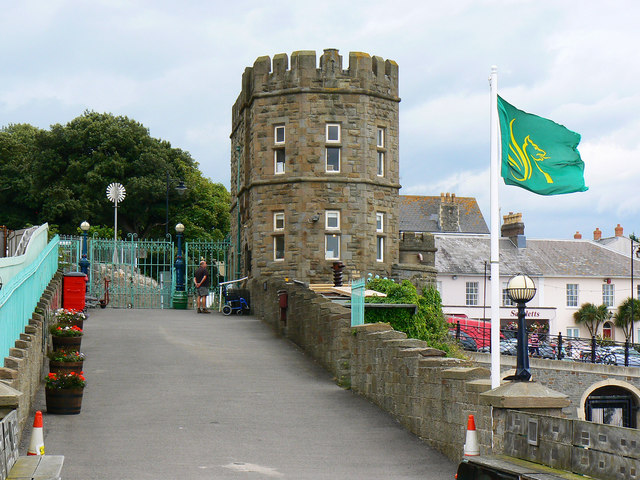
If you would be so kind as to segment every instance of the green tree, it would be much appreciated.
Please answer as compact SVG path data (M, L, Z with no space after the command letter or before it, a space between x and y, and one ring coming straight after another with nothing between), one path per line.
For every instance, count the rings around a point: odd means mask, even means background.
M609 319L611 318L611 313L606 305L603 304L598 306L592 303L583 303L580 307L573 315L575 323L583 325L588 329L590 336L596 335L601 325Z
M396 330L406 333L408 337L424 340L432 347L441 349L450 354L460 356L460 350L448 339L448 328L442 310L440 294L434 286L430 286L423 291L423 295L418 294L416 287L407 280L397 283L392 280L379 278L373 278L367 284L366 288L387 294L387 297L372 297L364 300L369 303L380 303L413 304L418 306L417 313L409 309L365 309L365 318L368 323L381 322L387 322Z
M38 224L46 222L57 224L61 233L74 233L81 222L87 219L93 226L113 226L113 205L106 197L106 187L113 182L122 183L128 194L118 208L118 227L124 234L135 233L140 237L163 237L165 229L167 177L184 179L189 190L181 198L173 187L169 189L169 230L173 233L173 224L181 222L187 227L186 236L196 236L214 240L224 238L229 232L229 194L223 185L214 183L202 176L197 164L187 152L172 147L169 142L153 138L142 124L123 116L88 111L64 125L56 124L48 131L36 129L28 125L12 125L0 131L0 150L3 160L0 170L0 200L0 223L5 223L11 228L19 228L27 223Z
M619 306L617 311L613 316L614 324L618 327L622 329L626 340L630 340L633 324L637 324L640 319L640 300L629 297ZM633 308L633 314L631 313Z

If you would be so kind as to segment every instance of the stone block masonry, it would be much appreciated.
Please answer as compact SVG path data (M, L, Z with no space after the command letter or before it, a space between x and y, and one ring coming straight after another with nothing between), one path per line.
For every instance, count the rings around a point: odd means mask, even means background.
M293 52L290 61L286 54L258 58L243 74L241 92L233 108L231 140L231 239L240 238L240 275L275 275L326 284L334 260L341 260L346 266L345 273L362 272L389 276L399 257L398 235L399 173L399 125L398 68L395 62L359 52L350 52L348 69L343 68L342 56L334 49L328 49L320 56L318 68L315 52L305 51ZM337 212L335 224L329 226L326 211ZM335 137L328 135L329 124L336 128ZM336 242L337 249L329 248L326 242Z
M387 324L381 323L350 327L350 310L312 292L303 285L265 277L252 279L250 287L254 313L283 335L290 339L335 376L337 383L365 397L391 414L406 428L455 461L462 458L468 415L475 414L482 453L490 451L492 439L491 407L479 401L479 394L490 389L489 370L475 366L469 361L443 357L444 353L427 347L426 343L415 339L408 339L404 333L395 331ZM286 292L288 298L284 316L281 311L278 292Z
M62 292L62 272L57 272L43 293L36 310L25 327L24 332L15 342L15 348L11 348L9 354L4 360L4 367L0 368L0 417L4 417L10 410L16 409L18 414L19 432L22 433L30 413L30 409L43 378L43 371L44 357L47 348L48 332L48 327L56 309L62 306L61 298Z

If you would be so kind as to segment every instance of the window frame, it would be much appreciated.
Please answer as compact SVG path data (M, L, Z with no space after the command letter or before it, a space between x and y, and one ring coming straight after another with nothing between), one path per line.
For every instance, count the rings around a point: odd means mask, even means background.
M337 146L325 146L325 173L340 173L341 169L341 147ZM337 169L329 169L329 151L337 151Z
M569 339L575 339L580 338L579 335L580 335L580 331L579 327L575 326L577 327L566 327L566 338ZM578 333L574 336L573 333Z
M337 144L341 143L341 124L339 123L326 123L325 134L325 141L326 143ZM337 127L337 139L330 139L329 133L330 127Z
M285 227L285 215L283 211L278 211L273 213L273 231L276 232L280 232L284 231ZM278 227L278 219L281 218L282 222L282 227Z
M376 212L376 233L384 233L384 218L385 216L383 212Z
M284 145L286 142L286 130L285 125L275 125L274 128L274 145ZM282 129L282 138L284 138L280 141L278 141L278 130Z
M286 169L286 153L284 148L277 148L279 149L274 149L274 174L276 175L280 175L285 173ZM281 164L282 166L282 170L278 172L278 165ZM281 153L282 157L282 161L280 162L278 158L278 157Z
M384 177L385 169L385 152L381 151L377 151L377 156L376 175L379 177Z
M465 285L465 306L477 306L479 299L479 282L467 281ZM476 291L472 291L473 288ZM472 289L469 288L472 287Z
M385 148L386 134L386 129L383 127L377 127L376 144L377 148Z
M615 307L615 285L612 283L605 283L602 287L602 303L608 307ZM605 292L605 290L610 290L610 292Z
M325 230L334 232L336 231L340 231L340 222L341 224L340 211L338 210L325 210ZM337 226L329 226L329 220L331 214L332 218L336 218L337 220Z
M507 288L508 282L503 282L502 285L502 306L506 307L510 307L517 306L517 303L512 300L509 296L507 292Z
M341 253L341 235L338 233L325 233L325 260L339 260ZM329 256L328 243L330 237L336 239L337 245L337 256Z
M376 261L379 262L384 262L384 246L385 240L384 242L385 237L380 235L376 237Z
M285 237L284 233L279 235L273 235L273 257L274 261L284 261L285 253ZM282 241L281 250L278 249L278 242ZM283 252L281 257L277 256L279 251Z
M579 306L579 284L575 283L567 283L565 293L566 291L566 307L573 308Z

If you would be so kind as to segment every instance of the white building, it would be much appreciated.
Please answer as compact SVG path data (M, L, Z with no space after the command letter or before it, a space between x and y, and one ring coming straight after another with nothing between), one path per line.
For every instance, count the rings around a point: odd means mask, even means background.
M500 311L501 327L517 319L517 312L505 293L506 284L512 276L521 273L529 275L536 282L537 294L527 305L527 320L548 328L550 334L585 338L590 335L585 327L574 324L573 315L583 303L606 304L614 313L622 302L631 296L632 289L634 298L640 298L640 260L635 258L632 288L631 280L631 241L622 235L622 228L618 224L615 237L601 238L602 231L596 229L593 240L583 240L577 232L573 240L542 240L525 238L521 214L506 215L500 240L500 280L502 304ZM491 284L490 279L490 238L488 234L434 233L436 250L435 259L438 286L446 314L465 315L470 318L490 321ZM609 321L597 333L617 341L625 341L624 334ZM640 341L640 325L635 325L634 340Z

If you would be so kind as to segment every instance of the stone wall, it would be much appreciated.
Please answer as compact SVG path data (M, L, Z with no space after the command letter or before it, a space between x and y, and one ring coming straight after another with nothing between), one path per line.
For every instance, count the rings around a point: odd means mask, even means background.
M4 358L4 367L0 369L0 380L5 388L0 396L0 405L7 414L5 407L12 409L17 407L19 426L19 433L23 430L29 415L30 409L43 377L43 362L47 347L48 336L48 326L56 309L61 308L62 282L62 272L57 272L44 292L21 337L15 341L15 348L10 349L9 356Z
M482 453L488 452L492 442L491 408L479 401L478 395L490 388L489 370L473 366L472 362L442 357L442 352L428 348L424 342L414 339L408 339L404 333L395 331L387 324L367 324L355 327L350 327L350 310L334 303L314 293L303 284L281 281L274 278L253 279L250 284L253 312L281 334L290 339L335 376L338 383L367 398L394 416L401 424L455 461L462 458L468 415L475 414ZM279 291L287 294L287 306L282 316Z
M571 403L568 407L563 408L563 414L570 418L577 419L584 419L584 399L593 387L606 385L617 385L634 391L640 404L640 367L624 367L568 361L561 361L531 358L530 365L533 380L547 387L561 392L568 396ZM516 357L502 355L501 360L501 371L504 376L509 371L515 369ZM470 353L472 360L479 365L490 368L490 354Z

